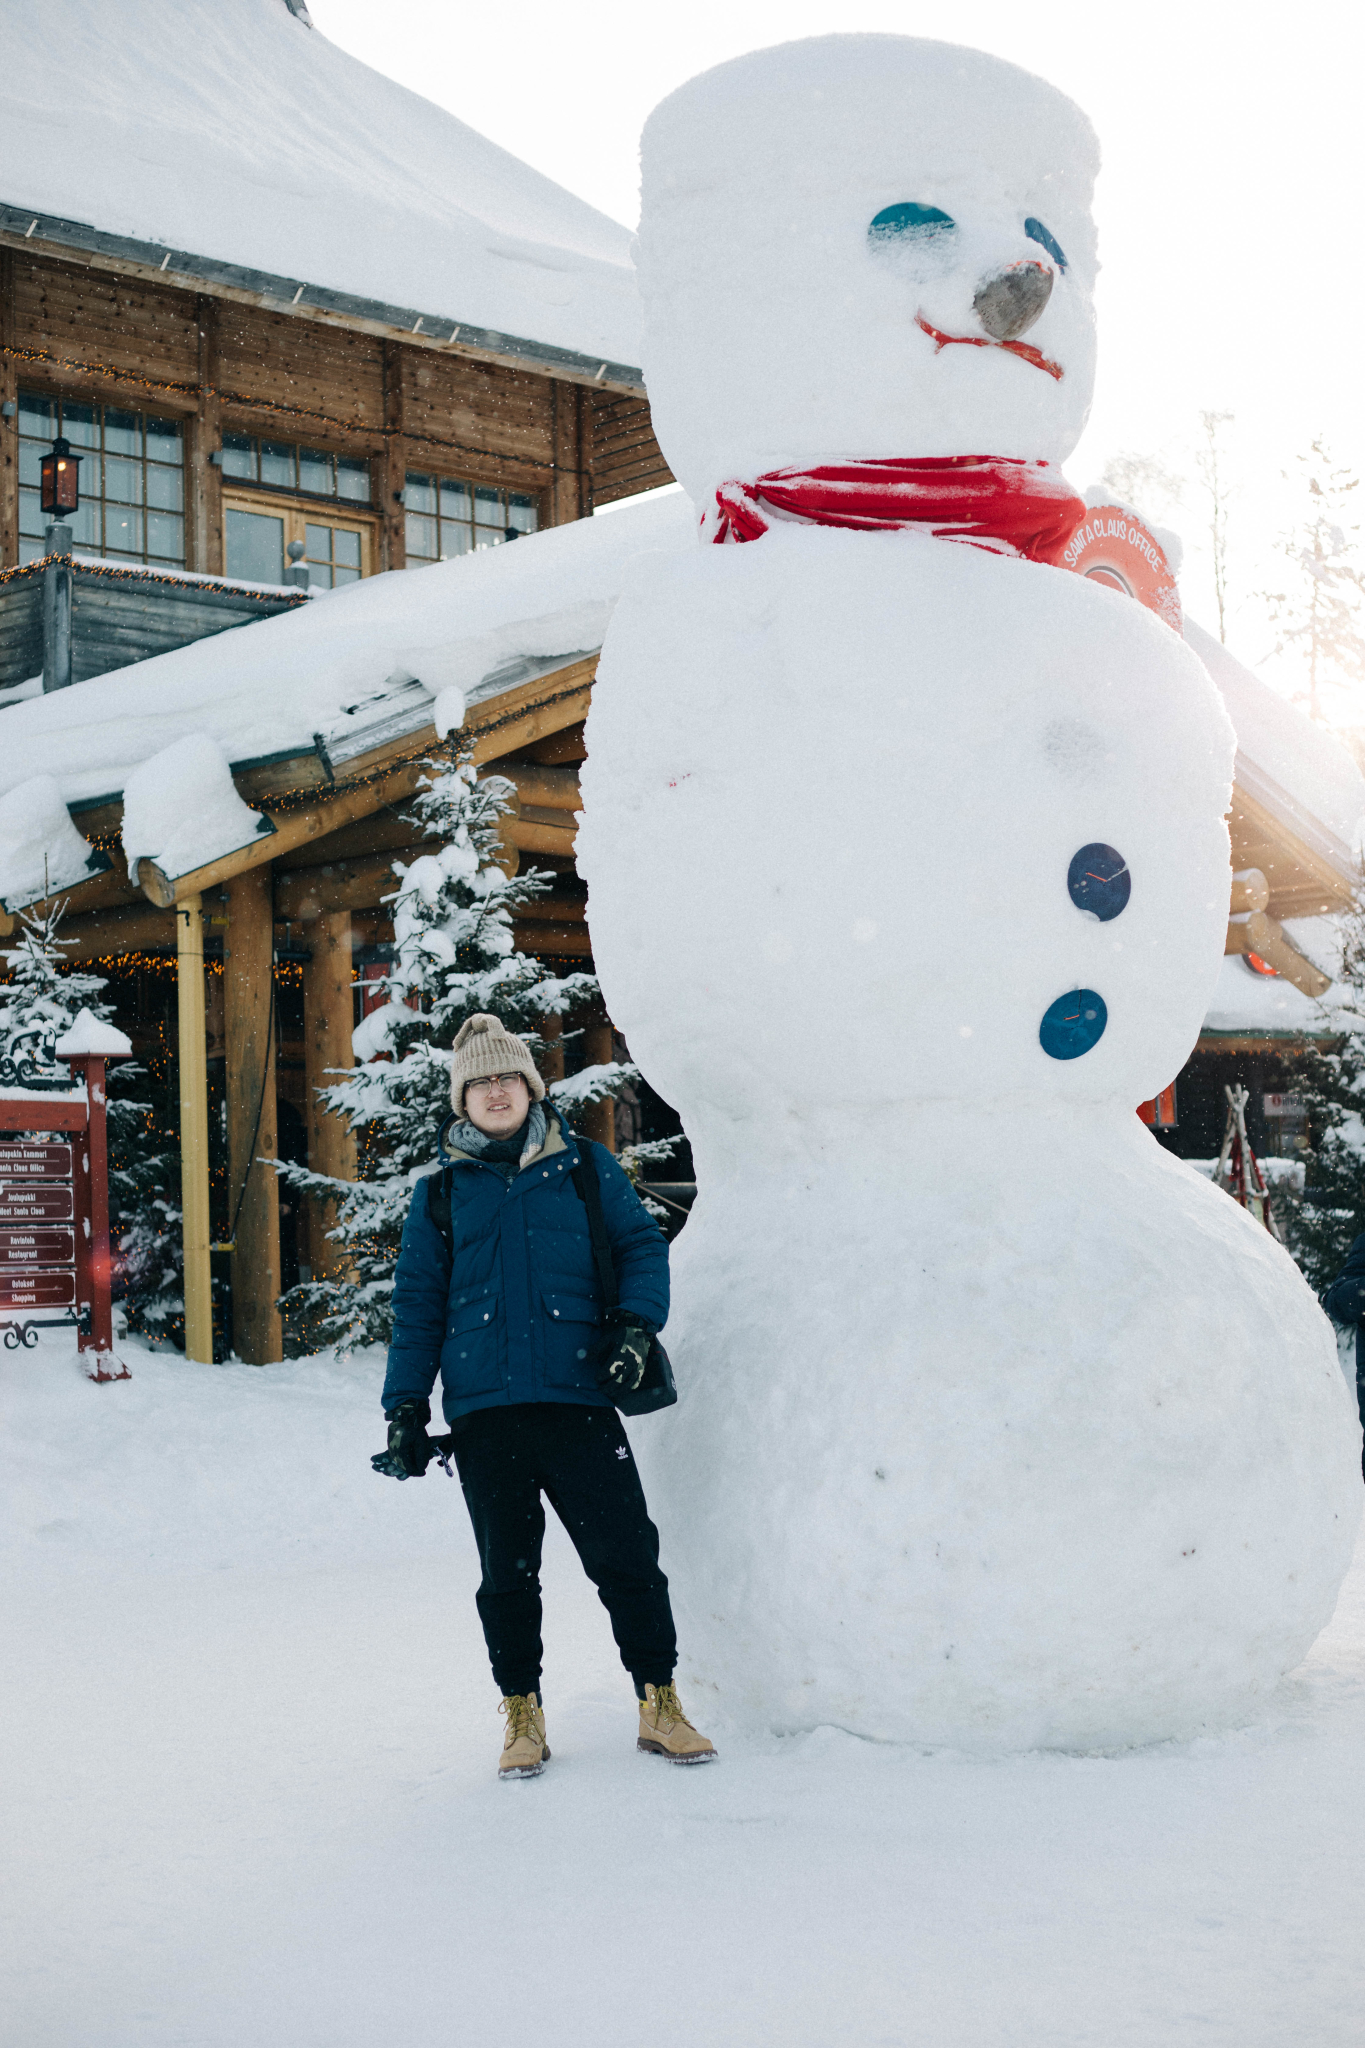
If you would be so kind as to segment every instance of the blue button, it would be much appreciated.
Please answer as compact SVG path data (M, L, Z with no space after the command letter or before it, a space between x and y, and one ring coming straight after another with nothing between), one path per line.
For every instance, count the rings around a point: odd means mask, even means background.
M1046 1010L1039 1029L1039 1039L1045 1053L1056 1060L1070 1060L1085 1054L1097 1044L1107 1025L1107 1008L1102 997L1094 990L1076 989L1057 999Z
M1067 882L1069 894L1078 908L1091 913L1102 922L1112 920L1126 908L1131 894L1131 879L1126 861L1116 849L1104 843L1086 844L1074 855L1069 865Z

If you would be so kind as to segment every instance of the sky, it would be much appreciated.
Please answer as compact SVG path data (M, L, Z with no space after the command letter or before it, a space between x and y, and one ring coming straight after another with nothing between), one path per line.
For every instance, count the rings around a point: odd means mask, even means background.
M1262 593L1282 585L1286 569L1274 543L1294 518L1303 488L1285 480L1297 453L1322 434L1345 466L1365 470L1365 409L1361 402L1361 86L1365 71L1365 9L1358 0L1302 0L1288 8L1257 0L1155 0L1111 8L1068 0L962 0L952 9L919 0L864 5L855 0L691 0L627 11L592 0L521 0L514 9L432 0L309 0L315 27L356 57L420 92L619 221L634 226L638 213L638 133L652 106L688 77L740 53L804 35L864 30L936 36L988 50L1047 77L1085 108L1099 134L1104 160L1096 202L1103 269L1099 286L1100 368L1091 422L1067 473L1084 490L1115 457L1137 454L1188 480L1179 499L1156 493L1146 509L1183 536L1186 606L1216 627L1205 504L1192 470L1202 411L1233 415L1222 431L1232 489L1228 523L1229 643L1283 689L1297 686L1295 664L1274 654L1275 634ZM1365 723L1365 693L1334 708L1342 723Z

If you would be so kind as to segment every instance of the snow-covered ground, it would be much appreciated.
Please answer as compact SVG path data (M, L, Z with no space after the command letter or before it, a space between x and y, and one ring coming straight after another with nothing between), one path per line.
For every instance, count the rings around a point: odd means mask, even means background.
M832 1727L801 1738L741 1742L695 1705L724 1752L718 1767L686 1773L634 1752L634 1713L603 1614L555 1526L547 1547L547 1686L552 1765L530 1785L493 1781L500 1725L472 1602L477 1565L458 1490L438 1472L403 1488L372 1477L380 1359L207 1369L124 1344L133 1380L97 1388L55 1340L30 1353L2 1352L5 1931L0 2040L23 2048L366 2048L502 2038L599 2048L656 2040L720 2048L1158 2048L1339 2048L1358 2042L1365 1985L1361 1868L1365 1858L1365 1550L1328 1631L1261 1724L1230 1736L1117 1757L1037 1754L994 1763L859 1741Z

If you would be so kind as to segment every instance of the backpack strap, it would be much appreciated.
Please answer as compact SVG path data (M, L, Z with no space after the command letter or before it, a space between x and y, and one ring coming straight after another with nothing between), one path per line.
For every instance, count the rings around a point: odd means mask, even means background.
M592 1247L605 1307L609 1313L617 1307L619 1298L613 1255L603 1208L599 1177L590 1141L579 1140L580 1164L571 1170L571 1178L586 1209Z
M428 1213L429 1219L442 1239L449 1259L453 1265L453 1230L451 1196L452 1167L447 1163L435 1176L428 1176L427 1183Z

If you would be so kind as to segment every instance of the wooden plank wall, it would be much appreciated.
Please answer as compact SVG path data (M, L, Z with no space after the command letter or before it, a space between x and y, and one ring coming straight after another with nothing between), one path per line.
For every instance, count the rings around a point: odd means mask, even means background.
M0 397L12 396L17 386L145 408L182 418L187 436L187 568L222 573L222 478L211 459L226 431L250 432L365 456L372 462L372 509L380 520L380 567L403 567L402 479L408 469L451 475L535 495L542 526L585 516L594 506L670 480L650 427L647 402L430 348L410 347L363 332L16 250L0 250ZM0 421L0 539L5 567L17 561L16 426Z

